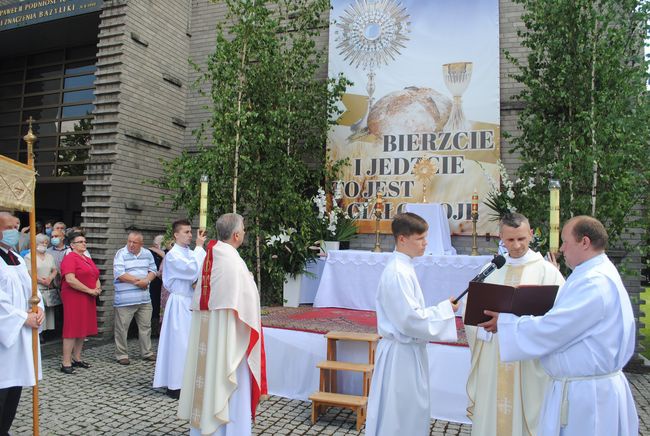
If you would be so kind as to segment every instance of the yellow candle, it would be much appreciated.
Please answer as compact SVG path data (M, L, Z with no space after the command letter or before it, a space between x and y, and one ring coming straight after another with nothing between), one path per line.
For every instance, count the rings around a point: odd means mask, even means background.
M199 224L199 228L205 230L207 226L207 216L208 194L208 176L206 175L201 176L200 191L200 205Z
M471 207L471 213L473 214L478 213L478 195L476 190L474 190L474 192L472 196Z
M557 253L559 249L559 236L560 214L560 186L559 181L553 180L549 183L550 193L550 212L549 221L550 225L549 234L549 251L553 253Z

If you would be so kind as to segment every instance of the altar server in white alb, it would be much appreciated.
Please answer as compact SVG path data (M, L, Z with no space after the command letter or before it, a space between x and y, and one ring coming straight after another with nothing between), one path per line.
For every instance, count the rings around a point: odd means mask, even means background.
M190 435L246 436L251 434L251 422L261 395L266 395L265 363L258 289L249 270L237 250L244 240L244 223L241 215L230 213L221 216L216 224L219 241L210 241L207 249L208 253L203 266L201 285L195 290L192 305L192 326L178 411L179 417L190 421Z
M40 327L44 321L44 309L42 298L36 313L31 312L29 303L32 293L31 280L24 261L14 250L19 238L19 232L14 227L14 217L6 212L0 212L0 360L2 367L0 374L0 435L8 434L15 416L23 387L33 386L35 382L34 365L32 349L32 330ZM42 374L39 352L38 363L39 380Z
M505 363L501 361L499 353L499 339L497 334L488 333L482 328L466 325L467 338L471 353L471 367L467 382L468 406L468 416L472 422L472 436L495 435L532 436L536 435L544 394L549 378L538 359ZM511 213L504 216L499 223L500 238L508 252L505 265L488 276L485 282L512 286L525 285L564 285L564 279L556 266L547 261L538 253L529 248L533 232L526 217L517 213Z
M396 215L392 223L392 232L395 239L396 248L380 278L376 302L378 333L382 336L377 347L374 370L368 402L366 426L366 436L380 435L391 436L399 435L420 436L429 435L430 413L429 367L426 346L429 341L457 341L455 313L458 307L452 304L453 297L440 303L436 306L427 307L413 265L413 258L424 254L427 243L428 223L418 215L409 212Z
M205 230L197 230L196 246L193 251L189 247L192 241L192 230L189 220L177 220L172 225L175 244L165 257L162 266L162 276L163 286L169 291L170 295L166 305L160 336L153 384L153 388L167 387L167 395L175 399L179 398L183 377L183 373L191 322L191 306L194 287L200 277L201 268L206 254L203 245L205 241Z
M563 228L561 251L567 265L574 270L559 291L553 308L543 316L528 316L518 317L512 314L486 311L493 319L480 325L490 332L498 331L501 358L506 361L540 358L543 367L552 379L546 390L538 431L539 436L561 435L568 436L638 436L638 417L627 379L622 372L623 367L633 355L635 343L635 325L631 304L618 272L604 252L608 238L605 228L597 219L587 216L577 216L568 221Z

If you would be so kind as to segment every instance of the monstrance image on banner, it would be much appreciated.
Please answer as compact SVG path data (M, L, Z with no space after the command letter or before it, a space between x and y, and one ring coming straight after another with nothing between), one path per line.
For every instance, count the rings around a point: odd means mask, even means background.
M409 203L441 203L446 209L453 234L471 234L471 197L475 189L483 200L492 188L487 179L500 180L497 165L500 150L498 0L419 1L413 0L333 0L330 31L329 73L332 77L342 73L354 83L340 101L344 112L328 137L328 156L334 160L347 158L351 161L342 176L344 203L352 213L358 205L383 193L385 204L383 219L389 220ZM478 232L496 234L496 224L490 220L488 207L480 203ZM375 229L368 216L361 221L360 232L370 232Z

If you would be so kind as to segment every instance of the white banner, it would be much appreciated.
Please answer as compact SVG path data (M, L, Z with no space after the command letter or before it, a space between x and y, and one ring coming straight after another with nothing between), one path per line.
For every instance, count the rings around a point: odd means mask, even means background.
M329 76L334 77L341 73L354 83L340 102L344 112L328 137L328 152L331 159L349 159L351 164L343 173L344 204L353 212L356 204L375 198L378 191L384 194L385 207L382 219L389 220L408 203L440 203L445 206L453 234L471 234L471 198L475 189L479 197L479 233L496 233L496 224L489 220L489 210L482 203L490 189L486 176L499 180L497 162L500 150L499 23L498 0L332 0L329 48ZM374 232L374 222L361 221L360 231ZM385 220L382 230L389 229Z

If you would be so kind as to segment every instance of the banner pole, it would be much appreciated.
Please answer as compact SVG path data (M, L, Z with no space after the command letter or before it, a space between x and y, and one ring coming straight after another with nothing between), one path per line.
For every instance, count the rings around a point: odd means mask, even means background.
M37 314L40 300L38 296L36 242L35 195L32 195L32 204L29 212L30 240L30 248L32 295L30 299L31 311ZM38 369L39 355L39 350L38 329L32 329L32 346L34 370L35 382L32 393L33 411L33 436L39 436L39 410L38 387L39 367ZM27 144L28 166L35 170L33 150L33 145L37 138L33 133L32 128L33 119L30 115L29 122L29 128L28 132L23 138Z

